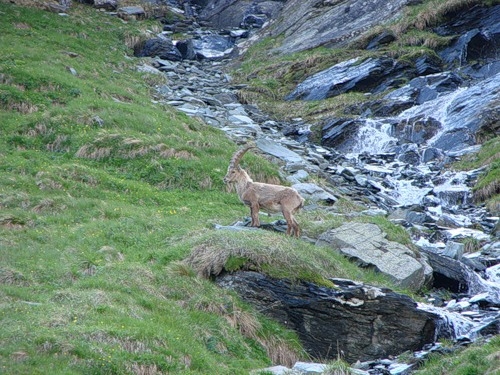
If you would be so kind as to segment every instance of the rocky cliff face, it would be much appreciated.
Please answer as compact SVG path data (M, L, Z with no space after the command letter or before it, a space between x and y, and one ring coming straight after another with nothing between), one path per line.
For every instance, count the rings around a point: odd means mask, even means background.
M339 47L344 45L372 27L393 18L397 17L404 6L413 1L407 0L343 0L288 0L280 15L269 28L271 36L275 37L284 34L282 45L276 50L282 53L288 53L300 51L320 46L333 47Z
M275 52L290 53L314 48L319 46L336 47L343 46L374 26L399 16L403 6L417 2L413 0L317 0L259 1L239 0L211 0L193 2L201 7L199 19L209 23L216 28L239 27L248 27L259 28L265 25L265 34L274 37L284 35L283 43Z

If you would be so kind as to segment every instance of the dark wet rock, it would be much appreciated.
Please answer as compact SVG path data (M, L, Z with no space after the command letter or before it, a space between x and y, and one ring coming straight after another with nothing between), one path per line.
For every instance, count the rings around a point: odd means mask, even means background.
M378 100L368 101L363 103L349 106L345 110L346 114L360 115L364 117L384 117L395 116L414 105L413 100L388 100L380 99Z
M228 57L232 53L234 45L234 41L230 37L214 34L205 35L198 39L193 39L193 45L198 59L215 60L219 60Z
M415 144L410 143L406 144L405 144L400 147L398 160L411 165L418 165L420 162L421 158L419 153L418 148Z
M453 91L456 90L463 81L456 73L445 72L447 73L438 73L414 78L406 85L393 91L384 97L384 99L389 100L409 101L412 105L417 104L421 104L430 100L437 98L440 93Z
M147 40L142 47L136 54L137 57L158 57L165 60L178 61L182 60L182 56L178 49L174 45L172 41L167 38L163 37L161 38L155 38Z
M474 331L482 336L486 337L489 336L498 335L500 332L500 318L497 317L497 318L483 325Z
M421 225L425 223L433 222L432 218L425 212L421 212L408 210L406 214L405 219L408 223L415 224L419 224Z
M268 18L265 14L248 14L247 16L246 14L241 24L241 26L249 28L260 28L264 25Z
M434 146L440 149L444 150L448 150L452 151L466 148L470 146L475 145L476 141L475 140L474 132L467 128L457 128L446 132L446 134L440 137L434 144Z
M179 51L183 59L193 60L196 59L196 53L192 39L184 39L186 40L181 40L176 43L176 47Z
M326 121L322 128L322 134L321 145L335 148L339 151L344 151L349 149L352 145L352 141L360 127L365 123L361 120L342 118L333 118Z
M434 74L442 72L441 63L440 61L436 61L436 59L426 54L416 59L415 64L416 71L417 75L421 76L425 76L430 74Z
M444 156L443 152L439 149L434 147L429 147L424 150L423 149L422 157L422 161L423 163L427 163L433 160L441 160Z
M431 117L422 117L418 117L402 120L394 127L394 134L401 142L419 144L423 144L437 134L437 133L441 126L440 122Z
M403 69L394 59L384 57L382 58L369 58L361 62L356 58L335 65L308 78L298 85L290 94L285 97L285 100L320 100L339 95L343 93L352 91L363 92L371 92L384 91L377 88L387 80L389 76L393 77L397 72Z
M283 6L283 1L279 1L259 0L255 1L243 0L210 0L203 3L203 8L199 14L200 20L208 22L215 28L222 28L246 26L249 27L261 27L266 21L277 17Z
M471 272L466 265L456 260L446 257L440 255L435 252L424 249L422 250L426 255L433 270L433 278L434 282L433 286L436 288L444 288L451 291L466 293L469 289L469 283L470 279L469 276Z
M240 271L230 274L223 274L215 278L219 286L236 291L244 301L251 304L264 314L277 320L297 333L305 349L313 358L330 359L338 358L334 347L342 351L345 361L352 362L374 358L381 358L401 353L407 350L415 350L434 340L437 317L433 314L417 309L416 303L407 296L397 294L387 289L380 289L346 280L332 279L336 288L329 288L302 281L294 282L272 278L256 272ZM394 339L396 332L398 339Z
M368 44L366 48L366 49L370 50L379 48L384 45L387 45L397 39L392 31L384 31L378 35L371 40Z
M486 7L477 5L460 13L450 22L435 29L440 35L449 36L455 35L459 37L454 44L448 48L444 49L440 54L444 62L452 66L455 65L461 66L471 61L485 61L496 60L498 55L498 46L500 42L500 24L498 21L500 18L500 5L492 7Z

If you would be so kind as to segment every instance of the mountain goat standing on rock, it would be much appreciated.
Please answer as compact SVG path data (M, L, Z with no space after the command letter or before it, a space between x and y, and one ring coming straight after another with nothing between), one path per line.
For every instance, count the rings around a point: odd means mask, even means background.
M256 146L246 146L234 154L230 162L226 176L224 178L225 184L234 184L238 195L241 201L246 205L250 207L252 221L250 226L259 227L260 223L258 215L260 209L268 213L282 212L287 224L287 234L290 235L300 236L300 229L298 223L293 215L297 211L303 207L304 200L296 190L292 188L283 186L256 182L253 181L244 169L239 166L240 160L247 151Z

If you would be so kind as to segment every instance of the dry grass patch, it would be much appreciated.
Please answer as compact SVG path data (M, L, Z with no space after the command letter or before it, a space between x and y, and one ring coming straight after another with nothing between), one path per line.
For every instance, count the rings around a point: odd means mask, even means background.
M291 368L302 357L297 349L297 343L288 341L284 338L271 335L262 336L262 327L256 316L250 312L241 310L234 305L235 309L229 312L226 308L218 309L215 311L210 311L224 318L228 322L230 327L238 330L243 336L259 343L264 348L273 365L283 365ZM224 353L228 350L221 341L216 340L213 344L217 353ZM210 346L210 341L214 338L208 332L206 340ZM223 337L229 337L230 332L223 332Z
M140 364L135 362L133 363L129 363L125 366L128 372L129 372L135 375L161 375L166 374L160 370L156 364Z
M234 297L230 296L221 301L217 301L212 299L208 299L201 296L194 296L194 308L197 310L207 312L221 317L225 319L231 328L238 330L243 336L257 341L259 338L258 334L262 327L256 316L250 312L243 309L236 304Z
M295 363L301 359L296 350L290 347L290 346L286 341L281 338L271 336L263 338L259 338L258 341L264 348L268 356L271 360L273 364L279 364L291 368Z
M36 213L40 213L46 211L55 212L60 211L66 209L66 205L58 205L53 199L49 198L44 198L46 199L43 199L37 204L32 208L32 211Z
M496 195L500 194L500 181L494 181L486 186L485 186L474 191L474 200L477 202L483 202L488 200Z
M153 353L153 351L148 343L128 337L119 337L113 336L103 331L97 331L92 333L83 335L87 340L92 341L99 344L114 345L118 346L121 350L126 351L130 353L136 354L147 353ZM156 346L167 347L166 343L155 340L151 345Z
M116 157L126 159L132 159L144 156L148 154L155 154L165 159L172 158L185 160L189 160L197 158L192 154L185 150L179 150L169 147L163 143L153 144L154 140L143 140L129 137L125 137L120 134L104 134L97 138L91 143L84 145L77 151L76 156L82 158L97 160L112 157Z
M421 6L416 8L408 6L406 14L402 17L402 21L399 22L391 28L397 36L400 36L412 28L415 28L419 30L424 30L435 26L447 16L454 13L480 3L483 2L480 0L432 0Z
M24 134L27 136L32 137L44 136L49 135L53 133L53 129L49 128L46 124L42 123L38 123L33 126L33 127L28 129Z
M18 230L23 228L27 225L26 221L20 218L16 217L12 215L8 215L6 216L0 217L0 226L1 226L8 229L13 229Z
M39 110L38 106L28 102L15 102L7 104L4 108L4 109L12 111L15 111L25 115L30 114L37 112Z
M319 285L333 287L333 285L327 278L333 275L340 277L345 276L339 263L328 257L327 253L316 250L312 253L308 244L296 240L285 235L263 230L255 231L230 231L218 230L195 238L191 253L184 261L199 277L206 278L215 277L225 271L230 272L241 270L248 270L265 273L271 277L291 280L295 281L299 280L313 282Z
M466 8L470 7L481 2L480 0L449 0L445 1L439 0L434 0L427 5L424 11L420 13L414 23L416 28L422 30L434 26L443 19L446 15L454 13Z
M25 276L20 272L14 269L8 268L2 268L4 267L0 268L0 285L26 286L30 285L29 284L29 283Z
M233 244L237 246L233 246L231 239L228 238L226 243L203 243L194 248L190 255L185 261L190 266L194 269L198 277L209 278L213 276L217 276L222 273L231 258L236 259L241 259L245 261L245 268L248 269L260 270L264 264L272 263L273 259L272 253L274 252L272 248L265 249L261 252L256 252L255 250L241 247L241 244Z
M41 171L36 174L35 178L35 182L39 189L42 190L61 190L63 187L61 183L57 181L54 180L50 175L45 172Z

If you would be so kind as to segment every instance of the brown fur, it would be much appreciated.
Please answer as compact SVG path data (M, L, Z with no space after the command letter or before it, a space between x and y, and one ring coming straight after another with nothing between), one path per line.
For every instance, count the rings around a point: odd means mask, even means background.
M303 206L304 200L296 190L285 186L254 182L247 173L238 164L245 152L254 146L247 146L234 154L229 165L227 173L223 180L227 184L234 184L238 195L241 201L246 205L250 207L252 220L251 225L256 227L260 226L258 214L260 210L271 213L281 212L287 223L287 234L299 237L301 232L298 223L293 215Z

